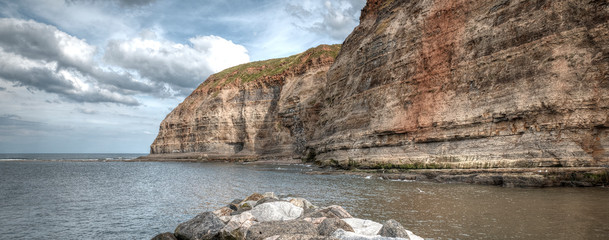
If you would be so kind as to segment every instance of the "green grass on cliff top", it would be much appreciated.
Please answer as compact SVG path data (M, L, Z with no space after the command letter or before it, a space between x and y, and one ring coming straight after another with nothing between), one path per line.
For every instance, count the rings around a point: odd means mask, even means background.
M322 45L309 49L305 52L287 57L247 63L226 69L211 76L199 86L199 88L206 87L217 89L221 88L228 84L232 83L238 80L242 83L244 83L275 76L280 75L293 69L295 69L305 64L310 60L329 57L335 60L340 50L342 44L337 44L333 45Z

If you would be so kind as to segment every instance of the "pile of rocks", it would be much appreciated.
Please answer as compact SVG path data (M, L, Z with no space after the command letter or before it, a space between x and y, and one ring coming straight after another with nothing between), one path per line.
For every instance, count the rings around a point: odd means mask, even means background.
M310 240L325 239L364 240L405 239L418 240L422 238L405 229L401 224L394 220L389 220L382 224L372 221L352 217L349 213L340 206L335 205L327 207L316 207L304 198L278 198L272 193L259 194L255 193L242 200L237 198L227 206L211 212L206 212L198 215L189 221L182 223L176 228L174 233L163 233L151 238L155 240L201 240L205 239L250 240Z

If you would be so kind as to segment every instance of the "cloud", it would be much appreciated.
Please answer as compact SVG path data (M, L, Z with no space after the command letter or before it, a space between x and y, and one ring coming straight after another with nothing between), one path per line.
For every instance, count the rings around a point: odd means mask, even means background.
M360 12L365 4L365 0L327 0L314 5L307 6L300 3L288 4L285 10L288 14L297 18L298 20L294 22L296 26L322 36L328 36L333 39L338 40L344 40L347 35L351 33L354 27L358 25Z
M76 108L76 110L77 112L89 115L94 115L100 113L96 110L87 108Z
M156 0L113 0L107 2L115 2L119 4L120 6L125 7L132 7L143 6L148 5L154 2L156 2ZM70 4L86 2L90 2L91 3L96 2L100 2L100 0L65 0L66 3Z
M0 115L0 126L6 127L23 126L28 127L41 125L41 123L29 121L21 120L23 119L19 116L14 114L3 114L5 115Z
M136 82L128 76L114 72L104 71L97 66L94 60L97 49L84 41L59 30L53 26L31 21L7 18L1 18L0 23L0 78L13 83L18 86L23 86L33 90L39 90L57 94L66 99L78 102L102 102L117 103L127 105L139 105L138 101L131 96L126 95L129 91L133 92L151 91L152 88L142 83Z
M44 131L45 123L23 120L20 116L13 114L5 114L0 116L0 136L23 136L34 135L38 134L42 131Z
M353 29L359 22L358 17L353 13L354 7L347 1L339 1L334 4L330 1L325 1L324 6L326 11L323 15L323 21L315 23L310 29L315 32L328 35L335 39L344 39Z
M304 20L309 17L313 15L310 11L306 10L303 6L289 3L288 2L285 8L285 11L289 13L289 14L302 20Z
M189 94L193 89L210 75L229 67L248 62L249 58L247 48L217 36L200 36L189 39L189 44L179 44L158 37L153 32L145 31L137 37L127 40L113 40L109 42L105 50L104 59L107 63L135 71L142 77L160 86L165 86L184 95Z

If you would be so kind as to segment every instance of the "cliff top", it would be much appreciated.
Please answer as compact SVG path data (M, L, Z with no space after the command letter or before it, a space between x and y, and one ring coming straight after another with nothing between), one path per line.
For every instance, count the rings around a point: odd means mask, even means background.
M394 1L395 0L368 0L366 4L362 10L361 11L360 18L360 22L369 17L373 17L377 15L380 12L388 8Z
M339 43L334 45L322 45L309 49L305 52L287 57L247 63L226 69L218 73L212 75L197 88L197 90L205 90L212 91L221 89L225 86L230 85L236 85L253 81L271 81L282 80L285 76L298 74L302 73L313 66L333 63L341 48Z

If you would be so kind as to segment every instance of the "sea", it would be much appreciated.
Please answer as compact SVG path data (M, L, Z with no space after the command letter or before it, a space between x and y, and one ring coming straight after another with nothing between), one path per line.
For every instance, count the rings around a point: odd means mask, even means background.
M507 188L477 185L383 180L371 176L331 175L310 174L320 169L308 164L286 165L260 165L228 163L156 162L125 162L143 154L0 154L0 239L149 239L161 232L173 232L176 226L200 213L217 209L238 198L243 198L255 192L273 192L278 196L304 197L317 206L341 205L355 217L382 222L393 218L416 234L427 239L609 239L609 189L605 187L585 188Z

